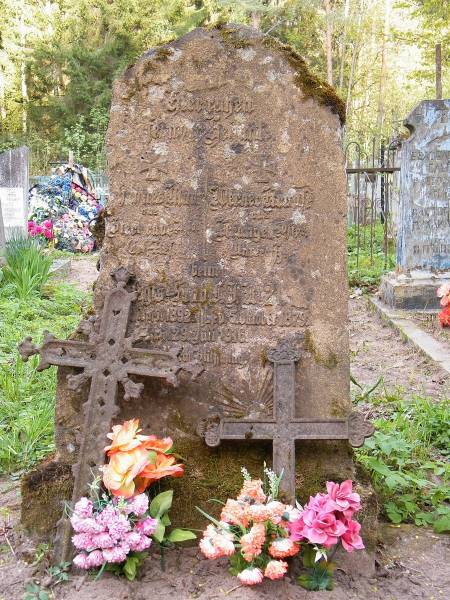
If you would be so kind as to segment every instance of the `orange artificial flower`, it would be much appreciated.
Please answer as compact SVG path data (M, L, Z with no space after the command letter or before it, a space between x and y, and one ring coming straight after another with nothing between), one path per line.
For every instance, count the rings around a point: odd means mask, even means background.
M447 305L439 314L438 316L442 327L450 327L450 305Z
M162 453L165 453L172 448L173 444L173 440L169 437L164 438L159 440L154 434L149 436L139 436L142 437L146 437L142 444L142 446L148 450L151 450Z
M129 498L136 494L135 478L145 469L149 462L149 452L142 448L135 448L127 452L116 452L111 456L109 464L103 467L103 482L106 488L115 496L120 496L125 498Z
M123 423L123 425L117 425L112 427L112 433L107 434L107 436L112 442L110 445L105 447L105 452L110 456L117 452L128 452L138 447L147 440L147 436L138 435L139 429L139 419L133 419Z
M136 493L141 493L153 482L167 476L180 477L184 474L184 464L175 464L176 460L175 456L171 455L158 454L154 463L148 462L144 469L139 474L135 481L136 489Z

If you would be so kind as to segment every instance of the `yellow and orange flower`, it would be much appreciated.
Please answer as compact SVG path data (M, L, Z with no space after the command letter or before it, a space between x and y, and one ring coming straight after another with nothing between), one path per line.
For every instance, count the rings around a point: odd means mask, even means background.
M113 495L128 498L132 497L136 493L135 479L143 470L147 465L149 461L149 452L142 448L135 448L127 452L117 452L111 456L109 463L103 469L103 482L105 486Z
M155 463L149 462L144 469L140 471L139 475L136 479L136 493L141 493L151 485L155 481L167 476L180 477L184 474L184 464L176 464L176 458L172 455L158 454Z
M105 447L105 452L110 456L117 452L128 452L140 446L148 438L137 434L142 430L139 427L139 419L133 419L123 423L123 425L116 425L112 427L112 433L107 434L107 436L112 442L110 445Z
M113 495L129 498L144 491L153 482L163 477L170 476L179 477L183 475L184 466L176 463L176 457L168 452L174 443L170 437L159 439L154 435L146 436L139 434L139 419L133 419L113 427L112 433L108 434L111 444L104 449L110 461L107 465L103 467L103 482L105 486Z
M153 435L149 436L141 436L146 438L143 442L143 447L149 450L152 450L158 452L165 453L172 448L173 444L173 440L169 437L164 438L160 439Z

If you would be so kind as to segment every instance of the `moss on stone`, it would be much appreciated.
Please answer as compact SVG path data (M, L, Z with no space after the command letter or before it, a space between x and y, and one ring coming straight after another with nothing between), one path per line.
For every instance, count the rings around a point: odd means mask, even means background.
M347 416L348 414L348 402L343 399L336 399L332 401L331 406L331 415L334 417L339 418L343 418Z
M332 369L336 367L338 363L338 358L336 354L332 352L328 352L327 356L323 356L317 349L314 342L311 332L307 329L304 334L304 346L306 350L312 355L316 363L321 365L329 369Z
M318 77L310 71L305 60L290 46L282 43L273 37L269 36L263 38L263 44L270 48L278 50L283 54L291 66L296 72L294 79L295 84L301 89L305 96L315 98L321 104L330 108L332 112L338 115L342 126L345 122L346 117L345 110L345 105L342 99L338 95L333 87Z
M156 60L163 61L165 60L173 54L173 50L170 48L163 46L164 47L160 47L156 48L154 56L155 61Z
M56 462L52 459L47 459L35 469L27 474L22 478L21 485L22 504L21 509L21 523L28 531L40 537L50 537L63 511L63 502L70 499L73 486L73 479L71 465Z
M231 28L225 23L216 23L214 27L220 34L225 43L226 43L237 49L241 49L250 47L252 45L252 41L248 39L243 38L238 35L239 30Z

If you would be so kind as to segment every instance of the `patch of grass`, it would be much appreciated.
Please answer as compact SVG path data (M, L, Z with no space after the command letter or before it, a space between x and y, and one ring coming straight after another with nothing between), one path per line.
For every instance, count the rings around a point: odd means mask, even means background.
M450 398L436 402L429 398L417 397L408 400L398 394L375 397L372 402L384 416L375 421L377 431L372 438L367 439L363 447L356 451L358 461L369 471L376 489L382 498L386 515L394 523L413 522L417 525L433 525L437 532L450 530L450 466L448 462L450 451Z
M55 260L64 258L68 258L71 260L79 261L84 260L82 261L90 260L96 262L99 258L99 253L97 252L86 253L76 252L72 252L65 250L61 250L53 248L46 248L46 254L51 257L52 260Z
M22 300L27 300L41 292L42 288L48 281L50 268L52 263L52 258L44 253L43 249L37 239L18 235L11 238L6 244L5 253L6 264L2 269L1 283L9 287L11 291L14 295Z
M11 286L0 286L0 473L8 473L27 470L33 465L54 450L53 434L54 430L54 414L56 379L56 367L38 373L36 369L39 359L35 355L26 363L22 362L17 350L17 344L30 334L37 345L42 341L44 330L49 330L58 337L65 338L75 329L90 302L89 296L66 284L54 284L43 289L42 296L33 296L26 301L17 298Z
M359 246L360 244L359 259L357 251L358 243L358 233L355 225L348 228L348 271L349 283L351 287L370 288L378 285L383 274L395 268L395 250L393 241L389 239L388 244L387 262L385 259L384 250L384 228L382 224L378 223L373 227L373 233L372 254L371 251L371 233L370 226L360 227L359 234Z

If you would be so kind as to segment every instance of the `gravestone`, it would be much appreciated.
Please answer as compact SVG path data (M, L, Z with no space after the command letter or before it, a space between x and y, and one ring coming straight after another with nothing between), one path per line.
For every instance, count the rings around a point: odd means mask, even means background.
M440 307L436 291L441 284L450 280L450 100L426 100L417 105L404 122L411 134L402 147L400 183L400 203L398 219L397 272L384 277L381 288L381 294L386 303L393 307L408 309L432 309Z
M259 476L264 461L272 463L272 436L246 436L238 443L225 436L217 449L206 446L201 426L217 413L224 423L242 419L268 422L279 437L279 420L273 421L275 399L284 397L274 377L273 350L284 344L294 352L296 364L289 371L288 419L321 423L331 418L345 424L332 442L327 435L298 439L295 488L301 501L319 490L327 479L355 478L346 425L351 408L349 392L349 351L347 329L346 216L344 161L341 146L342 104L331 89L308 72L305 62L290 49L248 27L227 26L211 29L200 28L163 47L149 51L115 83L107 138L110 190L106 230L93 304L98 315L111 286L110 274L121 265L136 277L129 285L137 294L127 330L136 347L151 347L176 354L185 363L199 363L205 370L196 382L182 373L176 390L156 379L134 378L145 385L140 399L126 399L120 388L118 421L138 417L145 432L173 436L177 452L186 459L186 477L169 483L175 489L174 522L185 527L204 525L195 508L213 497L233 497L241 486L241 466ZM81 403L88 397L89 387L77 393L69 389L64 378L74 372L69 367L59 368L56 410L56 456L24 478L22 522L29 527L47 532L58 515L50 514L44 500L68 494L71 466L77 459Z
M5 241L14 233L20 233L27 235L28 180L28 147L21 147L16 149L8 150L0 154L0 250L4 245Z

